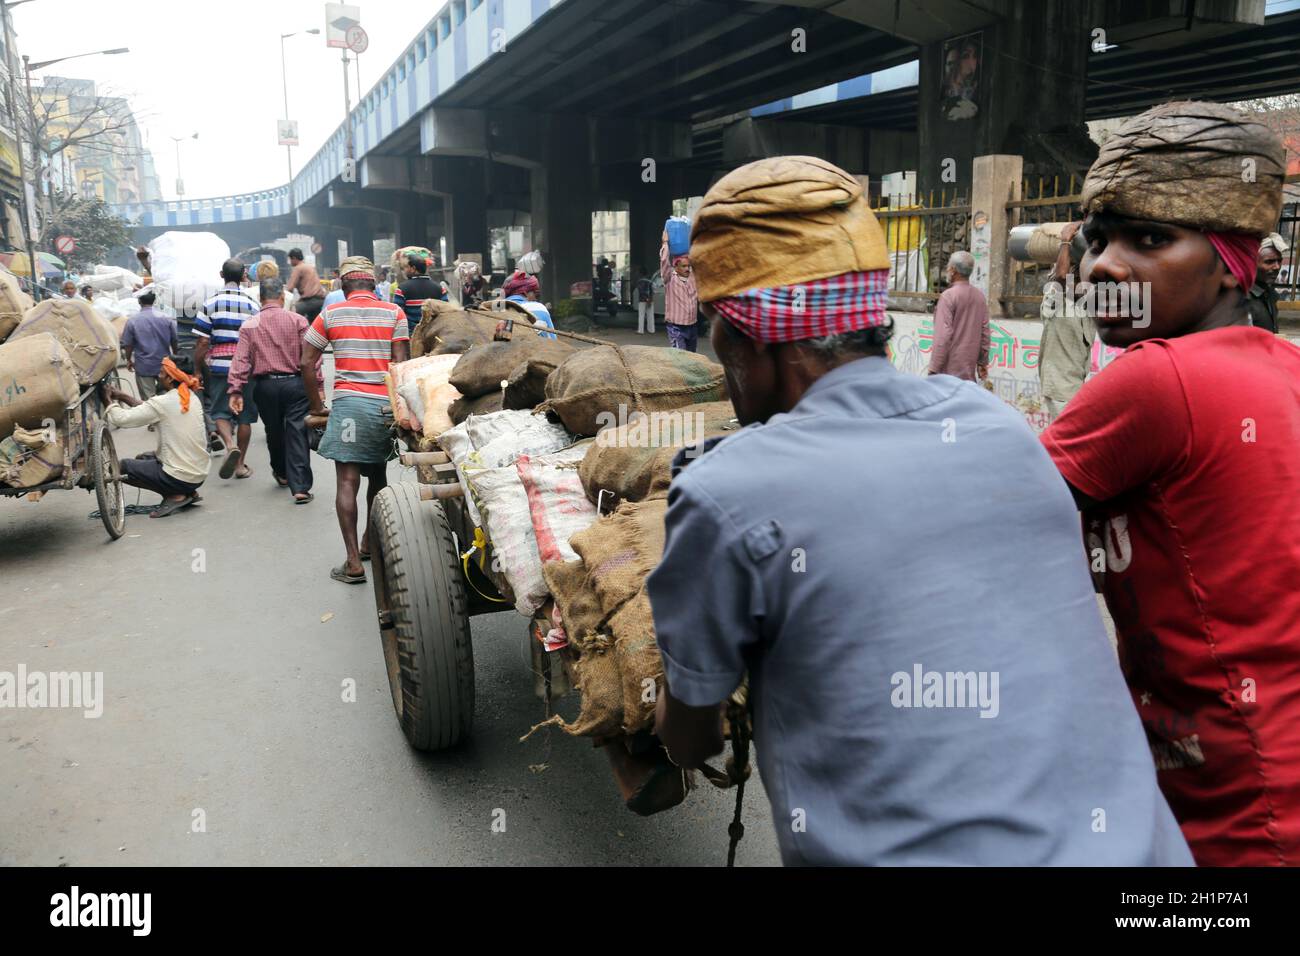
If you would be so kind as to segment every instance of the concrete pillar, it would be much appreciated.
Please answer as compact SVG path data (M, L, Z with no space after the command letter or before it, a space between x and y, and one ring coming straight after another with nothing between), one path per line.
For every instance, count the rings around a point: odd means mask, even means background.
M944 188L961 196L969 193L971 164L976 156L998 153L1024 155L1026 174L1048 176L1086 170L1098 151L1087 135L1084 112L1087 63L1094 21L1090 3L1042 3L1037 0L1008 0L1009 11L996 23L960 38L946 50L942 39L921 46L918 121L919 146L918 183L921 193ZM970 104L944 96L946 56L952 56L954 69L978 59L978 82Z
M971 252L975 259L975 269L970 281L986 294L991 314L1002 316L1010 312L1003 307L1002 298L1007 294L1010 281L1010 265L1007 248L1010 223L1006 208L1006 202L1020 199L1023 170L1022 157L1017 155L987 155L976 157L973 164L971 203Z
M542 274L542 298L553 304L570 297L570 285L592 279L592 236L591 217L593 202L592 166L589 162L590 144L587 119L581 116L551 115L543 132L545 161L542 168L533 171L531 181L533 245L542 251L547 263Z
M488 187L485 177L486 161L465 157L440 158L440 166L445 170L445 179L438 184L446 193L446 222L449 227L447 250L448 260L452 261L460 255L476 253L486 256L488 251L487 206Z

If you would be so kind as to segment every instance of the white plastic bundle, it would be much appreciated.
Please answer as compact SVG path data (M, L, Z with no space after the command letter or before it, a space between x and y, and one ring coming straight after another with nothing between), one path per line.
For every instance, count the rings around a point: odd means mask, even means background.
M222 288L220 273L222 264L231 257L230 247L219 236L208 232L166 232L150 242L151 272L159 304L177 316L194 317L204 302Z

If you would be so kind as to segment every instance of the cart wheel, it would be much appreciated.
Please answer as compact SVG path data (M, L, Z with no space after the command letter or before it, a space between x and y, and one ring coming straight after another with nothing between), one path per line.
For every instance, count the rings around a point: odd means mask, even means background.
M418 484L404 483L387 487L377 495L371 513L371 566L383 652L396 714L409 743L418 750L433 751L452 747L470 734L474 700L474 667L464 584L450 524L440 502L420 500Z
M123 536L125 521L125 506L121 483L121 467L107 423L98 422L93 433L90 463L99 511L103 524L111 539L115 540Z

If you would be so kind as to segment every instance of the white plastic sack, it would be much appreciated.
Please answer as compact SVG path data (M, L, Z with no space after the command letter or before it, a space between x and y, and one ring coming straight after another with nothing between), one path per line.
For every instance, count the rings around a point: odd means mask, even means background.
M529 410L506 410L485 415L472 415L465 422L467 433L474 447L476 460L486 467L495 468L513 464L521 455L537 456L553 453L571 445L576 439L561 425L553 424L543 415L535 415Z
M94 274L82 277L80 285L88 285L95 290L97 299L102 295L113 293L113 298L119 298L117 294L124 291L130 292L144 284L141 277L129 270L120 267L101 265L95 267Z
M536 275L540 274L544 266L544 261L541 252L537 250L533 250L523 255L516 261L516 269L530 275Z
M204 302L222 288L220 273L222 264L231 257L230 247L219 236L208 232L167 232L151 241L148 246L151 257L151 272L159 303L175 315L193 318L198 313Z

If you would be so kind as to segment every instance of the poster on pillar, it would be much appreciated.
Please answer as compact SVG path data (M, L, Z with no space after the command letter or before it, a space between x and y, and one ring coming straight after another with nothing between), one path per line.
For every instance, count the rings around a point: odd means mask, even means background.
M943 47L941 89L941 106L944 116L951 121L974 119L979 113L977 101L979 92L982 63L982 32L976 32L944 41Z
M283 146L298 146L299 142L297 121L289 120L277 120L277 125L278 145Z

